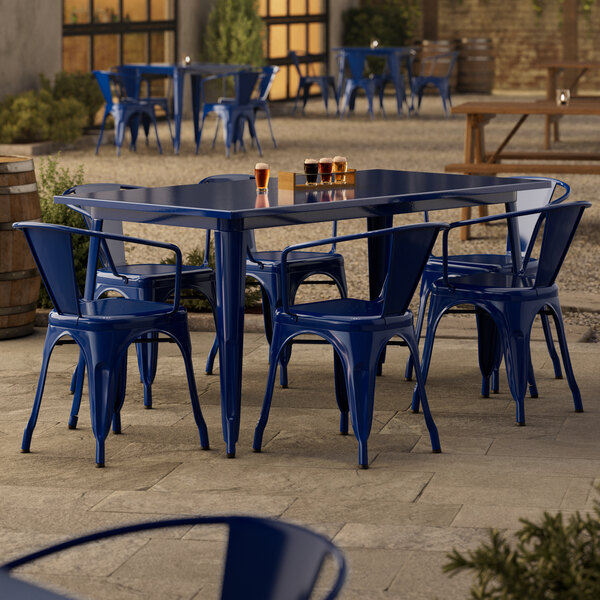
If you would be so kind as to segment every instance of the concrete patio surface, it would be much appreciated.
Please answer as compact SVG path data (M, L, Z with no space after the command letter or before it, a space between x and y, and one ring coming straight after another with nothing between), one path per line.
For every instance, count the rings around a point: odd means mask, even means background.
M392 347L378 383L368 471L356 469L357 445L354 436L340 436L333 386L331 350L325 346L295 346L290 367L290 388L276 390L262 454L252 453L251 442L266 382L268 347L261 333L246 333L244 347L243 413L237 458L227 460L221 430L218 376L205 376L202 367L213 336L208 332L192 332L198 388L211 439L211 451L201 451L184 378L183 362L172 344L161 344L153 410L144 410L133 350L129 355L129 385L123 412L123 434L107 439L107 467L94 468L94 443L85 398L77 431L66 428L71 399L68 387L77 356L75 346L59 346L52 357L43 403L30 454L19 453L22 432L30 412L41 362L44 328L25 338L3 341L0 368L0 558L1 562L78 534L134 522L184 515L241 513L275 517L307 526L332 538L344 551L351 567L343 599L467 599L470 575L449 578L440 572L449 551L472 549L487 538L490 526L511 532L519 527L519 518L537 518L545 511L590 511L600 482L600 344L584 343L586 327L569 326L570 350L586 413L576 415L566 380L556 380L537 326L531 351L541 397L526 400L527 427L514 426L514 406L503 374L499 395L481 399L473 318L448 316L434 351L428 387L431 408L440 432L443 454L432 454L422 415L409 412L412 384L404 381L405 348ZM85 598L140 599L179 598L196 600L217 597L224 537L219 529L181 528L115 539L50 558L20 569L17 576Z

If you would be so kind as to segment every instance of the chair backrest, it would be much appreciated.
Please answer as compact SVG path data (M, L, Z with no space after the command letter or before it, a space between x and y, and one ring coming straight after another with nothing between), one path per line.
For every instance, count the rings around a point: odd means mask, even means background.
M107 191L116 191L122 189L135 189L141 186L122 185L115 183L99 183L95 184L85 184L74 186L65 191L63 195L87 195L91 193ZM124 242L117 240L108 240L100 255L101 261L106 267L109 259L104 253L107 248L114 265L118 266L127 264L126 260ZM122 221L103 220L101 230L107 233L119 234L123 234L123 226ZM94 224L94 220L89 212L76 204L69 204L71 208L82 214L88 229L97 229Z
M296 70L299 77L300 78L304 77L301 71L300 65L297 54L295 51L290 50L288 54L289 57L292 62L292 63L296 69Z
M389 256L386 275L379 299L382 303L382 316L404 314L408 309L414 293L429 258L440 229L446 229L449 225L438 222L426 223L395 228L391 230L391 243L389 247Z
M428 77L433 76L446 78L450 77L455 66L459 53L455 51L453 52L448 52L430 56L425 56L421 58L421 63L420 76Z
M241 106L249 104L254 89L260 73L255 71L240 71L235 74L235 100L236 104Z
M270 92L272 86L276 75L280 69L278 66L267 66L263 67L258 89L258 100L262 101L266 101Z
M302 527L270 519L240 516L217 516L213 517L191 517L136 524L98 532L68 540L6 563L2 567L9 570L57 552L99 540L142 531L148 531L170 527L206 525L226 525L229 529L228 541L220 600L275 600L306 599L310 597L325 559L330 555L337 564L337 573L324 600L332 600L337 597L344 584L346 575L346 564L342 552L327 538Z
M93 73L99 85L102 94L105 101L107 105L107 111L113 106L113 96L112 92L111 81L114 77L114 73L110 71L94 70Z
M133 99L139 99L140 95L141 79L141 74L138 68L131 66L122 65L117 68L118 77L119 76L127 97Z
M582 216L585 209L591 206L590 202L578 201L580 202L552 204L541 209L537 226L524 259L524 266L526 267L538 234L543 223L543 235L538 258L538 263L534 287L538 288L550 286L554 283L563 263Z
M532 190L522 190L517 192L516 210L520 211L543 207L551 203L559 203L567 199L570 194L570 187L564 182L560 180L546 177L522 177L525 179L547 181L551 182L551 187ZM539 215L534 214L517 218L518 225L520 245L522 256L526 252L539 219ZM563 192L560 197L553 199L557 187L563 188ZM507 252L510 252L510 241L507 237Z
M345 60L350 72L352 79L362 79L364 73L366 60L368 53L367 51L353 49L345 52Z

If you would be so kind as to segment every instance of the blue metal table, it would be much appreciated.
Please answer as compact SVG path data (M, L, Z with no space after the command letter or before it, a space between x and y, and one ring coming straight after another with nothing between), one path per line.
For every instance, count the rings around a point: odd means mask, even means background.
M163 64L159 63L145 64L125 64L120 68L135 70L138 76L150 75L171 77L173 81L173 103L174 137L173 142L175 154L179 154L181 125L183 110L183 93L185 76L189 75L191 80L192 106L195 141L197 142L199 131L199 114L201 106L200 87L202 77L209 75L225 74L249 67L248 65L241 65L210 63L173 64Z
M57 203L75 203L89 208L96 218L215 230L217 301L217 334L219 342L220 377L223 433L229 458L234 456L240 426L246 254L245 232L254 229L366 217L369 230L392 226L392 217L396 214L495 204L504 205L506 210L513 210L517 191L549 187L549 181L387 170L357 171L356 186L342 193L278 190L276 178L270 182L268 196L257 195L254 181L215 182L210 185L185 185L92 193L88 196L54 196ZM379 240L369 244L369 271L372 296L378 294L382 283L385 247ZM512 225L513 255L516 261L520 254L515 221Z
M368 47L342 47L332 48L333 51L338 53L338 64L339 68L338 77L338 99L342 99L345 69L349 57L357 57L356 64L364 65L367 57L372 56L378 57L386 59L389 71L389 76L393 84L396 93L397 107L398 114L402 115L402 105L403 101L406 97L404 86L404 79L401 73L401 69L402 63L405 63L409 84L412 78L412 58L415 54L415 50L411 47L383 47L379 46L374 48ZM363 73L352 73L352 77L359 78Z

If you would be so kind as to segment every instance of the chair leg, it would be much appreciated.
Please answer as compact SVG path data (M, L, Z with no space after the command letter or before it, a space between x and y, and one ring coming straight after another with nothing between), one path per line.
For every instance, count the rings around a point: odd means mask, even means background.
M561 379L563 378L560 361L553 342L551 328L547 314L544 311L540 312L540 317L548 351L553 364L554 371L556 379Z
M80 408L85 372L85 359L82 351L80 351L77 365L74 371L71 384L71 389L74 395L68 426L69 429L76 429L78 420L78 415Z
M277 148L277 145L272 126L270 113L269 106L265 107L265 111L270 132L272 139L274 147L275 148Z
M268 420L273 392L278 361L279 360L278 353L273 350L274 346L271 344L270 355L270 360L269 369L265 394L261 411L255 430L253 444L253 450L256 452L261 452L264 432Z
M583 412L583 408L580 391L576 382L570 359L560 306L557 301L552 307L554 312L553 316L555 324L565 372L570 389L572 393L575 410L575 412Z
M414 368L424 417L429 434L432 447L432 452L437 453L441 453L441 447L437 427L430 412L425 388L425 384L419 363L418 353L418 346L415 339L411 339L407 334L404 338L408 345L414 364Z
M490 379L497 361L497 350L499 343L499 336L497 328L493 319L486 311L478 308L476 311L476 318L478 334L478 353L480 370L482 375L482 383L481 396L485 398L489 398L490 388Z
M117 385L117 394L114 400L114 409L112 421L112 427L113 433L118 435L122 433L121 418L121 410L124 402L126 391L127 363L127 354L126 352L121 361L121 365L118 376Z
M44 389L47 373L48 365L54 345L59 337L57 333L49 326L44 345L42 362L39 379L31 415L24 431L21 448L22 453L28 453L30 450L31 441L34 429L36 425Z
M207 375L213 375L214 362L217 354L218 348L218 339L216 335L214 340L209 353L206 364L205 371Z
M258 152L259 156L263 157L262 156L262 149L256 133L254 122L252 118L248 117L247 120L250 133L252 139L256 145Z
M216 140L218 135L219 128L221 123L221 119L219 118L217 118L217 122L215 130L215 132L212 143L212 149L214 149L216 144Z
M527 388L530 359L529 346L529 332L525 332L519 329L519 323L514 323L512 319L508 315L507 329L504 333L505 339L504 357L506 368L509 387L516 405L516 423L521 426L525 425L525 421L524 400Z
M159 152L159 154L162 154L162 148L159 137L158 132L157 126L157 122L155 117L153 113L151 118L154 126L154 128L156 137L157 145Z
M346 385L346 377L343 368L343 364L336 350L333 350L334 366L334 378L336 399L340 412L340 434L344 435L348 435L348 417L349 413L348 396Z
M141 380L144 387L144 406L147 410L152 408L152 385L154 381L157 369L158 349L158 342L136 344L136 349ZM155 332L141 336L149 340L158 338L158 334Z
M431 286L428 278L423 277L421 283L418 313L415 327L415 331L417 346L421 337L427 302L431 290ZM410 354L407 360L405 371L405 381L412 381L413 361L412 354Z
M196 154L198 154L201 141L202 133L202 132L204 128L204 123L206 115L204 113L202 117L202 118L197 137L196 146L196 151L195 149Z

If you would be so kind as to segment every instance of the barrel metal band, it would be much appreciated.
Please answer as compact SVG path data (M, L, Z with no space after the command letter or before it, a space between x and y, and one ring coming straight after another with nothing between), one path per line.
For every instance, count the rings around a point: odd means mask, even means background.
M18 173L32 171L34 170L33 160L28 159L26 160L21 160L6 162L0 162L0 173Z
M24 279L36 276L38 273L37 269L33 269L12 271L6 272L0 272L0 281L12 281L17 280Z
M23 305L0 308L0 316L4 316L25 313L35 310L37 306L37 301L29 304Z
M5 195L20 194L36 192L38 189L37 184L38 183L35 182L27 184L12 186L8 186L0 187L0 195Z

